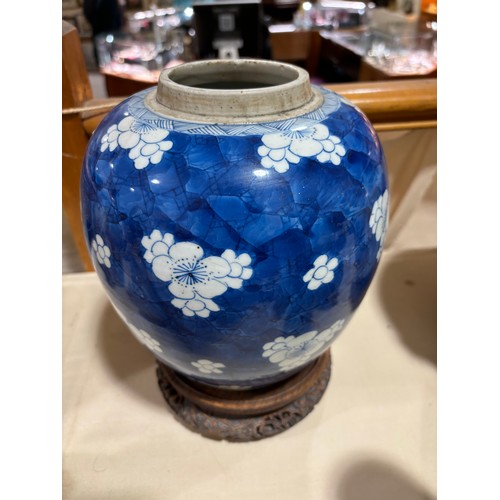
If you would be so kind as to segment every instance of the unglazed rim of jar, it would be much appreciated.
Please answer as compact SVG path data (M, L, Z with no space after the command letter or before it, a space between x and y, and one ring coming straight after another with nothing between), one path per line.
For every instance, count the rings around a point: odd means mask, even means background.
M246 124L278 121L293 118L315 110L323 104L323 97L320 91L311 86L307 71L294 65L265 60L245 59L219 59L215 60L205 60L182 64L162 71L156 88L145 97L145 106L155 113L171 118L185 121L207 123ZM214 84L223 86L227 84L228 88L208 88ZM230 88L232 84L239 84L241 88ZM251 86L245 87L249 82Z

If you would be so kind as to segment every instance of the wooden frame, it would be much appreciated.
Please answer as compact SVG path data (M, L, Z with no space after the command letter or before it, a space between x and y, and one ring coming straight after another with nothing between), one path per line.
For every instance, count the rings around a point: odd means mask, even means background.
M83 159L89 136L82 125L82 120L79 114L63 114L62 119L62 198L63 208L77 249L87 271L94 270L86 247L83 233L80 212L80 175ZM63 109L85 105L92 97L92 92L86 68L80 40L77 29L68 22L63 21L62 26L62 103Z

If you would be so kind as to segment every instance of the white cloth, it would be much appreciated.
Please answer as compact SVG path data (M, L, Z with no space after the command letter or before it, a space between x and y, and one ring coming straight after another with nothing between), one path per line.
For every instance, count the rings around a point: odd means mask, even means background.
M435 355L436 333L435 250L384 253L374 281L352 321L332 346L333 366L332 377L322 400L303 421L280 435L254 443L232 443L212 441L188 430L174 418L157 387L154 357L130 334L109 303L95 273L69 274L63 277L63 499L68 500L160 500L239 499L361 500L426 499L436 497L436 376Z

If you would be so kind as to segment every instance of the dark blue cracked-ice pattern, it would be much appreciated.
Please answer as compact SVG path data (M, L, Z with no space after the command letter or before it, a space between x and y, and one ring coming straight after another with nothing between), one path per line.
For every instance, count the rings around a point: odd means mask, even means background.
M130 324L149 334L151 351L162 361L186 375L217 385L259 386L285 378L296 370L282 371L279 364L263 356L265 345L280 337L297 337L312 331L322 332L338 321L345 320L344 327L361 301L376 270L380 245L369 224L374 204L387 189L385 162L379 141L365 117L354 107L342 100L338 109L321 122L341 141L346 151L338 166L330 162L321 163L313 157L303 157L283 173L262 166L258 150L262 143L262 135L221 136L170 131L167 139L173 144L158 163L138 169L129 155L129 150L118 147L101 151L101 141L109 128L127 116L127 100L108 114L91 138L84 163L82 178L82 210L85 233L97 273L113 303ZM171 302L174 298L167 285L157 277L144 257L143 238L156 230L173 235L175 242L194 242L202 248L205 256L219 256L226 250L250 255L252 274L238 289L231 288L212 299L220 309L204 317L188 316ZM333 279L311 291L303 278L320 255L338 259ZM109 249L108 266L97 260L92 244L98 234ZM192 362L207 360L222 364L223 368L211 373L202 373ZM314 354L313 358L326 350L333 339L329 339Z

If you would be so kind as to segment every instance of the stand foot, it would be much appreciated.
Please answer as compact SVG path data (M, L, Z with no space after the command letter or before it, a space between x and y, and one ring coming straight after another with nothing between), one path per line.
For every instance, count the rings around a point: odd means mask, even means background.
M255 441L281 433L300 421L313 410L325 391L330 378L331 368L330 354L328 350L313 363L290 378L284 381L267 388L243 391L227 390L212 387L187 379L158 361L157 375L160 388L166 401L181 422L188 428L208 438L236 442Z

